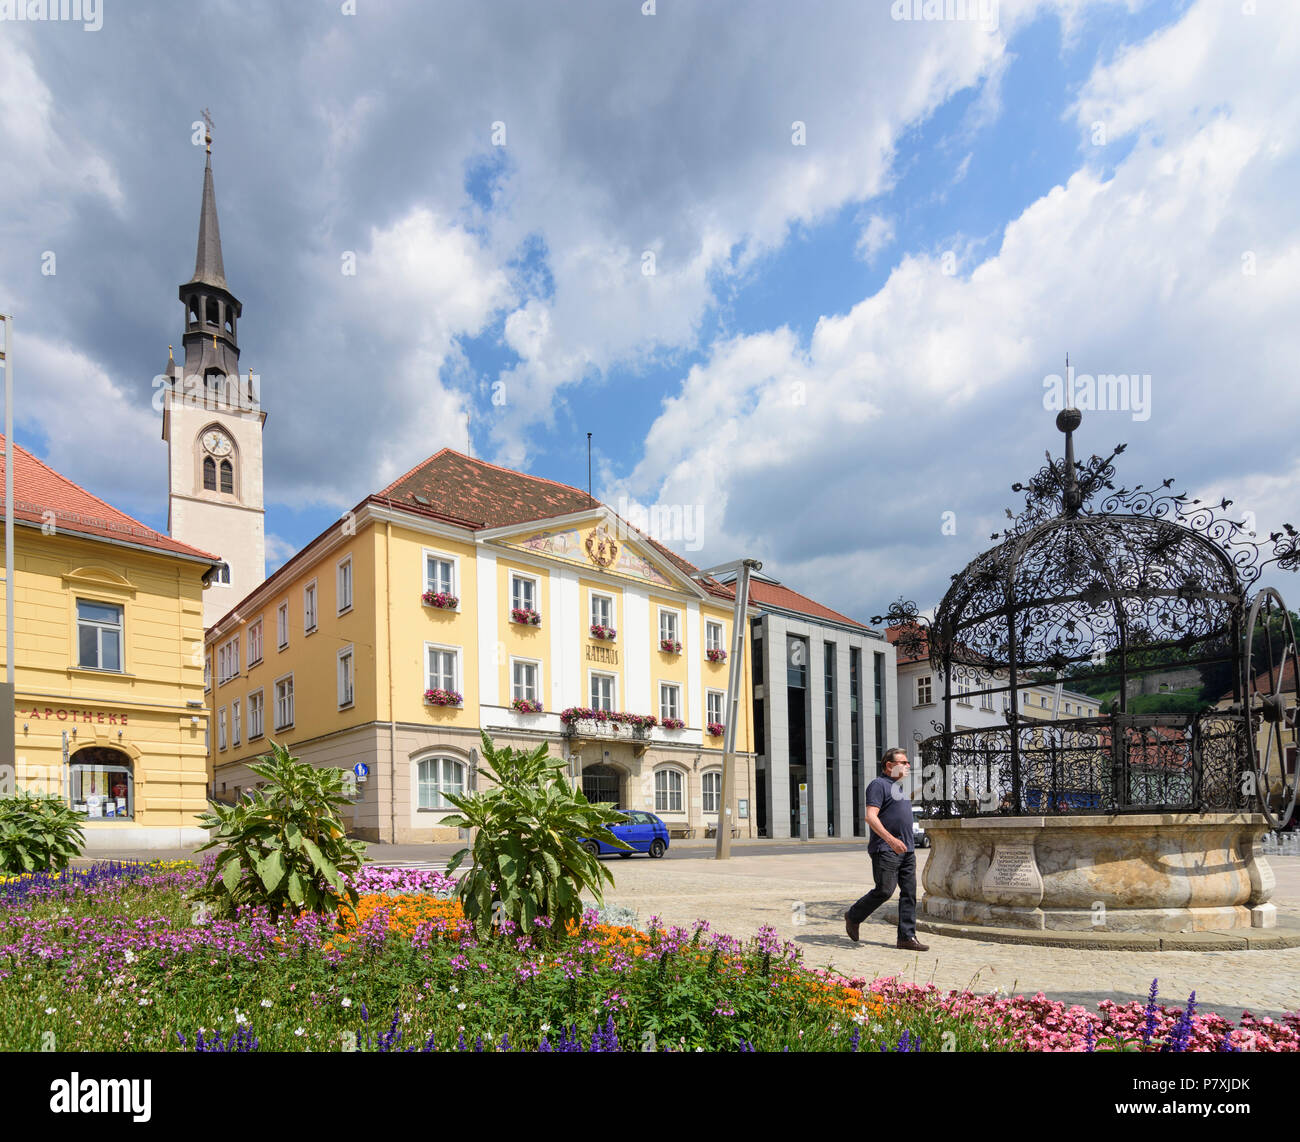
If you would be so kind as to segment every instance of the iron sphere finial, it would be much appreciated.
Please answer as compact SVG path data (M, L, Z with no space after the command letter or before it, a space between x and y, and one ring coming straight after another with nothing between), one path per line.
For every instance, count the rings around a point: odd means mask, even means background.
M1079 428L1082 420L1082 415L1080 410L1073 408L1064 408L1058 414L1056 420L1056 427L1063 433L1069 433Z

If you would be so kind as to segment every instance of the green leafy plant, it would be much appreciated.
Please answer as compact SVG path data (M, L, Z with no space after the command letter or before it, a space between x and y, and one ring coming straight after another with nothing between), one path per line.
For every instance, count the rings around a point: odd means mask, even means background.
M607 827L624 819L616 810L591 802L565 778L565 761L550 757L545 743L531 751L495 747L486 733L482 733L483 759L479 767L495 787L466 795L444 794L461 814L443 820L443 826L476 829L472 845L457 852L447 866L450 875L468 855L473 861L459 883L458 892L466 916L482 936L489 932L498 915L532 933L536 917L548 917L553 934L562 934L570 922L580 922L584 907L580 894L585 887L603 905L602 885L614 883L612 875L581 842L600 841L619 849L631 848L613 835Z
M72 858L79 856L85 840L82 824L86 815L74 811L56 796L21 792L0 800L0 873L15 873L39 871L60 871L66 868Z
M195 851L220 848L209 878L194 898L211 903L219 914L230 915L241 905L264 907L274 916L304 912L332 913L357 902L357 894L347 877L359 869L365 854L366 843L346 839L339 809L347 802L341 769L318 768L292 757L284 746L271 742L272 751L248 767L266 782L265 787L248 793L233 807L211 802L212 812L200 815L200 825L213 831L210 840Z

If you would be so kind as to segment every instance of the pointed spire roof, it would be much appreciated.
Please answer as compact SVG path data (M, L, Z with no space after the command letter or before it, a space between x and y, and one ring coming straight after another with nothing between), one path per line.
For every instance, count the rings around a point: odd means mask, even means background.
M209 139L209 148L206 160L195 269L192 281L213 286L230 292L225 278L211 164Z

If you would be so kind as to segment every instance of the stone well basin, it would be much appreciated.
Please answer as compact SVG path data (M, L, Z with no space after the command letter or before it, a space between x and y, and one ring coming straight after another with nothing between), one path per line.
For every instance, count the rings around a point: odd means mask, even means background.
M925 821L932 847L924 871L919 918L990 927L1091 932L1188 932L1275 927L1277 911L1268 901L1276 882L1259 846L1269 827L1262 814L1152 814L1105 816L1027 816Z

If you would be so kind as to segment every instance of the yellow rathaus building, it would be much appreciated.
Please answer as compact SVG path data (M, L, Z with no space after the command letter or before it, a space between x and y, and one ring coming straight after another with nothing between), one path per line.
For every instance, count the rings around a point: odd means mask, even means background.
M18 789L56 794L85 815L86 852L185 847L208 839L196 817L206 809L207 753L202 667L204 586L222 566L216 557L154 531L107 504L16 445L14 451L15 577L15 782ZM3 480L3 441L0 437L0 476Z
M734 602L732 589L703 574L684 559L620 521L609 509L576 488L516 472L444 449L354 508L206 630L206 699L213 729L208 754L215 798L229 801L258 783L248 766L277 742L313 765L362 770L350 821L352 833L370 840L401 842L457 839L442 820L453 812L444 795L485 787L478 771L482 729L499 745L549 745L590 799L657 813L680 836L716 828ZM739 836L754 835L749 649L741 668L735 792Z

